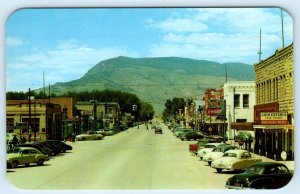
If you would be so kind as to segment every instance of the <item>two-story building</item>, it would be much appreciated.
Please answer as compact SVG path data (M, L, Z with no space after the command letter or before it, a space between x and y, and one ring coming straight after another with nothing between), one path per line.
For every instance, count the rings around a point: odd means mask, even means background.
M223 87L224 91L224 99L226 102L226 117L228 126L227 133L229 139L234 139L237 130L245 130L249 132L254 136L253 127L254 115L253 115L256 96L255 93L255 81L231 81L226 83L225 83Z
M264 60L254 65L255 71L256 97L256 104L254 108L254 126L256 142L255 145L255 152L260 153L272 158L279 159L282 151L287 152L288 159L294 159L294 74L293 51L293 44L292 44L282 49L278 49L275 54Z

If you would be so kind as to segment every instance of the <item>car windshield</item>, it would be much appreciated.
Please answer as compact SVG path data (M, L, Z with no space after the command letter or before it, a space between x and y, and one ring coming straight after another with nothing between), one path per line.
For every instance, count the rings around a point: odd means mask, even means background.
M222 156L225 157L235 157L236 159L237 155L236 153L226 153Z
M251 166L253 167L250 167L245 171L248 172L261 174L263 170L263 167L257 166Z
M205 148L215 148L217 146L213 145L205 145Z

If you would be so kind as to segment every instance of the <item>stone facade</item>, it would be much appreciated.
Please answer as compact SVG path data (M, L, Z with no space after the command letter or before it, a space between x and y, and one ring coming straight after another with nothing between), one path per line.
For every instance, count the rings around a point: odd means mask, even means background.
M294 73L293 50L293 44L292 44L282 49L278 49L275 54L260 62L254 66L255 70L256 98L256 104L254 108L255 124L253 127L255 132L255 152L264 154L271 158L278 159L282 151L286 151L289 159L294 159ZM262 112L266 113L271 112L280 115L287 115L284 123L284 120L279 122L278 117L270 117L269 124L262 124L261 117ZM279 123L277 124L271 124L273 123Z

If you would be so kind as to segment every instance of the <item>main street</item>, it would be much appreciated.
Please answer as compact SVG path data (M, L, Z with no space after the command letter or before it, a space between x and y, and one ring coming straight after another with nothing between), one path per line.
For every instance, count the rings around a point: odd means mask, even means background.
M8 181L18 188L34 190L73 189L79 190L84 189L107 189L111 190L143 189L147 190L156 189L224 189L226 179L234 175L231 173L217 173L204 162L192 155L188 151L188 145L194 141L181 141L173 136L170 130L162 123L163 134L155 134L153 129L146 130L144 125L132 128L128 130L112 136L107 136L104 140L94 141L85 141L73 143L68 143L73 146L73 150L64 154L57 156L46 162L44 166L39 166L21 167L14 169L9 169L7 174Z

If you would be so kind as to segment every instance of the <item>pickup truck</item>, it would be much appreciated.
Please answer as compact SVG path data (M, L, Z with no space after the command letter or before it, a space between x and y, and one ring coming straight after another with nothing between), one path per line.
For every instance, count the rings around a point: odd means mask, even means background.
M193 144L189 144L189 151L194 154L197 154L197 151L201 149L208 143L218 142L222 142L223 140L224 139L220 136L212 136L208 138L204 138L197 141L197 143Z

